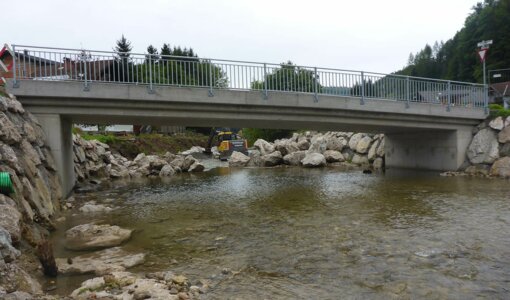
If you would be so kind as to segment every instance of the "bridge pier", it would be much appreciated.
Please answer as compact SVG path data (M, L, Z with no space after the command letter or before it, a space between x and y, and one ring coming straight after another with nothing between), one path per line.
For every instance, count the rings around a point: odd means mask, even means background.
M50 149L55 161L62 188L63 194L67 196L72 190L74 186L75 179L73 155L72 126L72 121L58 114L34 114L41 125L46 136L46 141Z
M456 130L440 131L393 133L389 133L385 134L385 163L387 168L396 168L417 169L443 171L452 170L458 170L465 161L467 149L472 137L472 127L464 127Z

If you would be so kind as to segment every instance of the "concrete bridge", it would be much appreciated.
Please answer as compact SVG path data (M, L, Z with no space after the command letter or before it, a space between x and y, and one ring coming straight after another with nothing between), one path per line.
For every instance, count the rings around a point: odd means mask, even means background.
M25 46L19 53L14 45L12 53L15 57L14 76L7 83L8 92L14 94L23 105L38 118L45 131L66 191L71 191L74 181L71 128L73 123L179 125L213 127L244 127L372 132L386 134L386 166L390 167L438 170L455 170L463 163L473 127L485 118L486 90L484 86L468 83L361 72L273 64L164 56L155 56L130 54L129 58L119 53L65 49L44 49Z

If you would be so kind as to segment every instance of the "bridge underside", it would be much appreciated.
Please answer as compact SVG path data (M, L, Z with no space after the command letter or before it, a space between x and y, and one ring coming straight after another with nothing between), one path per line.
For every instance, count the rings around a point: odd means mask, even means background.
M70 190L74 182L71 130L72 123L175 125L214 127L241 127L348 131L386 133L386 167L393 167L438 170L455 170L464 162L466 149L471 138L471 128L485 118L483 110L463 107L452 107L448 112L445 106L434 104L412 103L407 107L405 102L371 99L365 99L363 106L358 97L320 96L316 102L313 95L290 92L270 92L266 100L260 92L235 90L214 90L214 96L210 97L207 89L163 86L157 86L151 94L145 86L92 83L89 91L83 91L83 85L78 82L68 82L24 80L20 82L20 87L14 89L8 84L9 92L16 95L26 108L37 116L46 133L66 189Z

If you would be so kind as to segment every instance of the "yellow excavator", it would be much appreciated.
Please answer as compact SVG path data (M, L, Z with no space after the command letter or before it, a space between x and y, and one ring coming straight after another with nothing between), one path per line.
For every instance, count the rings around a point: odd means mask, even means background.
M213 152L211 150L214 143L216 145L219 153L219 160L225 161L229 158L233 151L240 152L248 156L248 149L247 140L241 138L238 133L240 129L232 128L212 128L211 132L209 137L207 146L204 152L206 154L210 154Z

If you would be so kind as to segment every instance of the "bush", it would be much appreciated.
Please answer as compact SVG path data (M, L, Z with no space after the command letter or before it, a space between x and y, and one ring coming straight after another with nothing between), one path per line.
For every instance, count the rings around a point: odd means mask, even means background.
M489 105L490 111L490 116L493 117L502 117L506 118L506 117L510 116L510 109L503 109L505 108L501 105L497 104L491 104Z
M251 146L258 138L268 141L272 142L277 139L287 138L290 137L293 131L292 130L276 129L269 129L249 128L244 128L242 131L243 135L248 141Z

